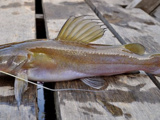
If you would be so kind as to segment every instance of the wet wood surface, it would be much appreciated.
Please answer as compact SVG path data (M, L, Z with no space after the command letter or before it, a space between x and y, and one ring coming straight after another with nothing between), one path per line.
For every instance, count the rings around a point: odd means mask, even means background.
M102 79L106 80L106 84L102 92L97 92L71 91L63 91L54 93L57 116L58 120L69 120L73 119L82 120L104 120L108 119L113 120L144 119L146 120L155 119L159 119L160 115L159 113L160 103L160 91L152 82L146 75L140 74L125 74L123 75L119 75L108 77L102 77ZM140 9L132 9L128 10L118 7L113 4L107 4L105 0L97 1L99 0L93 0L91 1L124 39L127 43L136 42L143 44L147 48L147 52L156 52L160 51L159 43L158 38L160 38L159 30L160 28L160 24ZM53 0L43 0L43 7L45 19L47 35L48 39L52 39L56 37L60 29L68 17L72 16L83 15L92 15L96 18L95 14L83 0L61 0L57 1ZM60 89L73 88L79 89L94 90L87 86L79 80L76 80L68 82L62 82L56 83L55 88ZM118 41L108 29L104 36L96 43L104 44L108 44L115 45L120 44Z
M35 7L34 0L16 0L12 1L6 0L0 2L0 28L1 44L9 43L14 42L18 42L30 39L35 39ZM32 85L29 85L28 88L23 97L22 102L18 110L17 104L14 97L14 87L13 89L14 83L14 79L15 78L2 76L1 78L0 76L0 120L36 120L37 118L37 113L36 92L36 87Z

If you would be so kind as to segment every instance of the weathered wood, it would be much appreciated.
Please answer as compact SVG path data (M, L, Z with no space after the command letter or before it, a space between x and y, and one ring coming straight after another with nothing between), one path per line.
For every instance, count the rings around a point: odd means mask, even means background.
M43 4L42 5L44 10L44 14L46 25L47 37L48 39L52 39L56 38L57 35L64 23L68 18L72 16L87 15L94 15L94 14L88 6L83 0L76 0L78 1L72 0L61 0L57 1L53 0L43 0ZM108 36L107 39L111 39L115 39L115 40L112 40L112 42L110 42L110 44L116 44L120 43L116 41L116 40L113 36L111 33L112 32L107 31L104 37L102 39L103 42L101 42L105 44L109 43L104 39L106 38L105 36ZM87 10L87 14L86 12Z
M150 14L155 8L157 8L158 5L160 5L160 0L143 0L135 7L140 8L146 12Z
M134 0L125 8L130 8L128 9L133 8L139 4L142 0Z
M104 92L96 93L91 92L75 91L63 91L54 93L56 106L57 118L60 120L70 120L74 119L81 120L104 120L108 119L112 120L117 119L147 119L145 120L154 119L159 119L159 113L158 113L160 105L159 100L160 102L160 92L152 82L146 75L134 74L136 75L120 75L108 77L103 77L106 81L106 86L107 87L103 88ZM84 15L88 14L90 15L94 15L92 11L86 4L83 0L61 0L57 1L53 0L43 0L43 6L46 25L47 35L50 40L56 37L59 31L63 24L69 16L74 15ZM142 33L136 37L136 34L132 35L136 30L132 27L124 26L126 27L119 26L122 25L126 25L126 23L133 19L136 24L136 28L138 28L137 24L143 25L143 27L147 27L149 31L153 26L149 24L159 25L159 23L155 21L145 14L137 14L136 9L127 14L127 10L123 10L126 12L116 11L112 13L117 14L122 14L115 18L113 14L107 11L113 10L114 6L110 7L104 7L109 5L105 3L98 1L94 4L98 4L98 7L105 9L105 13L104 16L110 18L113 26L120 27L118 30L121 30L122 32L118 31L123 36L125 36L125 40L131 41L128 40L134 36L136 38L131 40L137 42L137 37L142 36L138 39L143 39ZM87 86L79 80L67 82L62 82L56 83L55 88L60 89L62 88L91 89L91 88ZM107 30L103 38L97 41L98 43L107 44L120 44L108 30ZM139 18L142 16L146 17L154 21L149 21L145 20ZM150 51L154 49L150 45L146 51ZM114 23L120 23L120 25L113 24ZM158 36L156 32L153 33L157 35L156 39ZM129 29L129 35L127 33ZM119 16L123 15L122 18ZM140 27L138 30L142 28ZM149 28L146 26L150 26Z
M29 39L34 39L35 37L35 19L34 0L16 0L12 1L6 0L5 1L1 1L0 6L0 28L1 44L23 41ZM14 97L14 87L13 89L14 78L8 77L0 77L0 120L23 120L21 119L28 120L32 120L37 119L37 113L36 92L36 87L32 85L29 85L28 89L25 93L22 100L22 103L18 110L17 104Z
M159 52L160 50L160 46L159 48L160 42L159 40L160 36L159 32L160 30L160 23L153 18L151 17L142 10L137 8L131 9L127 9L127 10L120 7L114 6L106 3L105 0L100 1L102 2L93 2L94 4L105 18L109 21L115 30L122 36L124 40L128 43L134 42L143 44L147 49L146 51L151 53L152 52ZM93 1L95 0L91 0Z
M152 15L154 16L156 20L160 22L160 6L158 7L153 11Z
M125 7L126 6L130 4L133 0L104 0L109 4L111 4ZM96 1L98 2L99 0Z
M125 41L125 42L129 43L134 42L143 44L146 48L146 51L150 53L156 53L160 51L159 46L160 46L160 42L159 39L160 35L158 31L160 30L160 23L148 15L143 11L140 9L134 9L126 10L122 8L113 6L113 5L106 4L105 0L100 2L95 2L97 1L93 0L92 1L97 8L103 15L112 25L118 33L122 36ZM153 108L157 106L160 106L160 102L158 102L158 105L154 105ZM159 114L158 114L153 117L158 118ZM146 83L144 84L149 84L146 80ZM141 118L143 116L139 116L141 120ZM157 78L160 82L160 80L158 77ZM156 88L158 92L158 88L154 87ZM151 110L151 114L154 114L152 112ZM158 93L154 93L155 95ZM146 118L144 119L148 119L150 118ZM159 94L158 97L160 97ZM157 99L156 97L155 101ZM140 114L143 115L143 114L144 113ZM148 109L150 109L149 107ZM147 89L146 90L147 92Z

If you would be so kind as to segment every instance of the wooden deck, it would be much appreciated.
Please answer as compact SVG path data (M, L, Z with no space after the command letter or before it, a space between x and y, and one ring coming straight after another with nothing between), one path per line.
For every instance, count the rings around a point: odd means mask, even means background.
M57 118L51 118L57 120L132 120L158 120L160 117L160 91L146 74L125 74L123 75L119 75L100 78L106 80L106 84L103 92L94 92L72 91L53 92L55 108ZM128 5L132 0L115 0L65 0L42 0L43 14L41 18L44 16L47 39L54 39L64 23L70 16L87 15L91 15L95 18L98 18L95 13L96 11L89 8L94 5L103 16L121 36L126 43L140 43L145 46L148 53L160 51L160 23L139 8L127 9L121 8ZM36 34L35 25L35 4L33 0L14 0L17 2L10 2L8 1L0 2L0 28L1 44L18 41L21 41L29 39L34 39ZM31 120L38 119L37 113L38 109L36 97L37 96L36 87L31 84L23 97L22 104L19 111L17 107L13 92L13 85L14 79L9 77L0 77L0 120L8 120L12 119L21 120L22 118L25 120ZM79 80L76 80L68 82L57 82L54 88L59 89L65 88L91 89ZM107 29L104 36L95 43L103 44L118 45L121 44L112 33ZM160 81L159 77L156 78Z
M1 44L9 43L14 42L18 42L23 41L29 39L35 39L35 13L34 0L18 0L12 1L6 0L0 2L0 28ZM38 118L36 117L38 112L36 100L36 86L30 85L29 85L28 89L25 93L22 100L22 103L18 110L17 104L14 97L14 87L13 89L14 83L14 79L10 77L0 77L0 120L35 120Z

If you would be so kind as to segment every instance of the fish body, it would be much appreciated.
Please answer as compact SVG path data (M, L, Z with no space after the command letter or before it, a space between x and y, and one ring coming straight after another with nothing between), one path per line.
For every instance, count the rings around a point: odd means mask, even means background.
M72 80L74 79L87 77L98 76L106 76L124 73L138 70L142 70L147 71L157 69L152 66L154 62L150 55L143 55L143 56L133 53L124 46L119 45L115 46L105 46L89 44L88 45L76 43L62 41L50 40L38 40L36 41L18 43L2 49L0 51L0 57L1 63L8 63L1 66L5 66L0 68L4 68L3 70L10 73L14 72L15 73L20 70L18 69L25 70L29 79L37 81L51 82L58 81Z
M47 82L64 81L76 79L80 78L84 83L92 87L97 89L101 88L104 84L104 80L97 78L97 76L107 76L140 70L142 70L154 74L160 74L160 54L144 54L145 48L140 44L135 43L131 44L111 46L112 45L108 45L90 44L94 41L103 36L104 30L99 23L91 19L87 19L82 16L78 17L70 17L63 26L58 35L56 39L50 40L43 39L41 40L30 40L22 42L17 43L13 43L2 45L0 45L0 73L11 74L15 76L15 82L14 87L15 97L19 107L22 93L27 89L27 82L21 81L21 79Z

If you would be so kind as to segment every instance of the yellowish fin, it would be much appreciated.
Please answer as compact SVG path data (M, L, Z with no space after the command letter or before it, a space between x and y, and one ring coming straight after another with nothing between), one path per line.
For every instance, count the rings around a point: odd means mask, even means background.
M78 16L80 17L73 17L69 18L63 26L58 35L56 39L56 40L67 41L83 43L87 44L91 42L96 41L98 39L103 36L104 32L105 32L103 28L100 27L102 26L98 24L98 22L91 20L93 19L88 19L83 16Z
M143 55L144 54L146 50L144 46L138 43L130 43L132 44L127 44L123 46L131 52L139 55Z
M28 82L24 81L20 80L22 79L16 78L15 77L14 90L15 98L17 102L18 108L20 105L23 93L27 90L28 84ZM22 71L18 73L17 76L19 77L27 80L28 76L27 78L27 75L25 71Z

